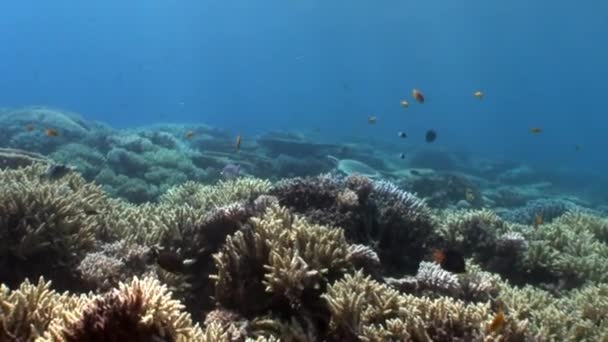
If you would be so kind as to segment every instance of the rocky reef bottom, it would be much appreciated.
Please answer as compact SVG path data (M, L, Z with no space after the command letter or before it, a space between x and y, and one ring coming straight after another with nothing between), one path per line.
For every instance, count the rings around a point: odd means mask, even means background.
M87 181L76 171L48 178L48 166L34 161L30 166L0 169L0 320L0 341L525 341L599 341L608 339L608 218L580 207L570 207L549 220L524 223L508 222L489 209L436 209L393 183L355 175L348 176L324 175L273 182L248 176L209 185L190 181L170 188L157 203L135 204L109 197L100 186ZM452 273L443 266L444 250L461 255L466 261L464 272Z

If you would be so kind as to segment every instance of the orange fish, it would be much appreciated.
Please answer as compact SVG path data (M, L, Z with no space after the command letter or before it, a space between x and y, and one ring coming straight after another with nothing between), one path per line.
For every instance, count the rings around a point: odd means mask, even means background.
M435 263L440 264L445 260L445 254L442 250L436 249L434 251L433 249L432 258Z
M185 138L189 140L191 140L194 136L196 134L192 131L187 131L185 134Z
M59 134L60 133L56 130L51 128L47 128L46 130L45 128L45 134L49 137L57 137Z
M237 153L240 149L241 141L241 135L239 135L241 134L237 135L235 143L235 149Z
M492 321L488 327L488 331L492 333L498 332L499 331L503 329L503 328L506 323L506 319L503 311L502 308L499 308Z
M425 99L423 94L418 90L417 89L413 89L412 91L412 95L415 100L419 103L424 103Z
M534 228L539 228L537 227L541 225L545 222L544 221L542 213L538 212L540 213L536 213L533 220L533 224Z
M530 128L529 131L533 134L538 134L542 132L542 129L538 127L532 127L534 128Z

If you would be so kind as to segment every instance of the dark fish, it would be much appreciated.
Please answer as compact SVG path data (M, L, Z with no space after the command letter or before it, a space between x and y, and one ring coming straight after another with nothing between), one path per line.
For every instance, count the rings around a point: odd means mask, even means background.
M433 130L428 130L426 133L425 138L426 142L430 143L436 140L437 136L437 133Z
M190 140L194 137L195 133L194 131L187 131L185 134L185 138L189 140Z
M240 149L241 141L241 135L239 135L241 134L237 135L235 142L235 149L237 153Z
M47 167L47 168L44 174L43 175L44 178L51 180L53 180L61 178L71 172L75 171L75 168L71 166L62 164L52 164Z
M238 164L228 164L221 170L220 174L223 178L228 179L228 180L238 178L240 175L240 165Z
M534 127L529 129L530 133L534 134L538 134L542 132L542 129L538 127Z
M410 170L410 172L412 175L416 175L416 176L420 175L420 172L416 170Z
M26 131L30 132L34 130L35 128L36 127L32 124L30 123L26 125L25 126Z
M466 272L464 256L459 251L453 250L448 249L446 250L435 250L432 256L434 261L440 264L441 268L449 272L456 273L464 273Z
M399 155L400 159L405 159L405 155L406 154L402 153Z
M399 133L398 131L398 136L401 138L406 138L407 136L408 135L404 132L400 131Z
M176 253L168 251L158 251L156 258L158 265L162 268L170 272L177 273L182 272L184 268L183 262Z
M96 210L91 208L86 208L82 211L87 215L97 215L100 213Z
M424 103L425 99L423 94L418 90L417 89L413 89L412 92L412 97L419 103Z

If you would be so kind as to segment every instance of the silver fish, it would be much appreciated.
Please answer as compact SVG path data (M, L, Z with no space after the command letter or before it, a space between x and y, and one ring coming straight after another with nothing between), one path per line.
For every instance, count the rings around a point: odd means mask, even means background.
M223 178L228 179L228 180L238 178L240 175L240 165L238 164L228 164L221 170L220 174Z

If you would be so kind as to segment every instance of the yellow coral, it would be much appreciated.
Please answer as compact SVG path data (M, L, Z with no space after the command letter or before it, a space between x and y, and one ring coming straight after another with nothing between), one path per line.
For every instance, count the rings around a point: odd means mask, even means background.
M324 297L332 314L330 328L333 337L344 340L382 341L391 340L414 340L421 341L444 340L459 338L466 340L501 339L510 340L510 338L523 337L526 330L525 322L511 320L500 332L488 332L487 328L494 317L487 304L471 304L467 305L460 301L444 297L433 299L408 295L403 295L383 284L377 283L359 272L353 275L346 275L344 279L330 286Z
M154 327L155 333L161 336L169 336L171 340L179 342L200 341L203 335L199 325L193 325L189 314L183 311L184 307L180 302L171 298L171 294L166 287L153 278L145 278L141 280L136 278L128 284L121 283L118 289L104 297L94 296L82 305L76 305L76 310L65 307L61 316L51 322L47 332L37 342L55 342L72 341L75 336L111 336L118 331L103 331L103 327L110 327L117 324L114 320L125 319L118 315L110 315L104 318L105 311L114 310L113 303L106 299L115 297L128 303L126 309L131 309L136 311L124 313L136 316L138 329L146 329L143 327ZM90 319L99 319L99 324L90 326Z

